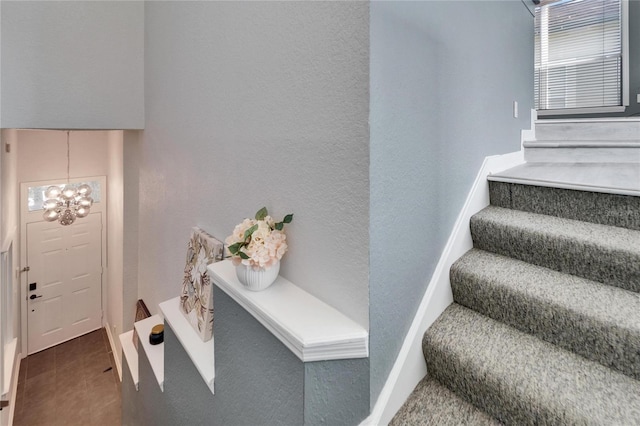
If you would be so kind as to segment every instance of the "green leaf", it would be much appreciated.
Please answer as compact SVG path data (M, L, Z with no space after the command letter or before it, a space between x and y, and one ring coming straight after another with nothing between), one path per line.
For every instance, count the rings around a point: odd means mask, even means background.
M239 251L238 254L242 259L249 259L250 257L245 253L241 251Z
M275 229L281 231L283 229L284 225L284 223L283 222L279 222L275 224Z
M263 220L268 214L266 207L263 207L256 213L255 218L257 220Z
M283 220L284 223L291 223L293 219L293 214L289 214L285 216Z
M245 231L244 236L245 241L248 237L250 237L258 228L258 224L254 225Z
M240 242L229 246L228 248L229 252L233 255L237 255L240 249L240 248L245 244Z

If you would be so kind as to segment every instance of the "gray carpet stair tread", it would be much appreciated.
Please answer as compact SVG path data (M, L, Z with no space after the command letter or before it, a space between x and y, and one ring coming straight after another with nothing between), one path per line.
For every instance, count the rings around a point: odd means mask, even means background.
M640 292L640 231L597 224L490 206L475 214L471 219L471 231L474 242L474 247L511 257L541 266L634 291Z
M454 426L463 425L475 425L479 426L502 425L498 421L458 396L432 378L428 375L418 383L415 389L391 421L389 426L413 425L411 426L426 425Z
M492 416L507 424L610 424L631 425L640 423L640 382L620 373L496 321L455 303L448 307L424 335L423 348L429 374L462 397Z
M472 248L451 267L451 281L454 299L458 303L494 319L505 323L624 373L636 379L640 379L640 294L537 266L496 254Z
M640 197L628 195L611 194L532 185L490 181L489 183L491 204L495 206L589 222L632 229L640 231Z

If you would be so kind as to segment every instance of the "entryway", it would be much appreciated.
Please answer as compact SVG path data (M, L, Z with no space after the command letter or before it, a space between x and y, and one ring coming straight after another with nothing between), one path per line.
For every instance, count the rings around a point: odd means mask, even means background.
M28 353L32 354L95 330L102 327L102 315L101 300L102 278L101 232L102 224L101 213L94 213L68 226L63 226L56 222L35 222L27 224L27 281Z
M121 422L121 393L116 365L107 336L106 332L103 328L80 337L29 356L22 360L19 373L13 426L33 426L40 425L53 426L84 425L107 426L119 426Z
M22 226L21 239L21 257L23 285L23 354L31 355L103 327L103 321L106 265L106 232L104 228L106 209L104 201L106 194L106 180L104 176L70 179L71 184L76 184L80 181L88 183L93 189L94 204L89 215L78 219L72 224L64 226L57 221L49 222L43 220L43 198L46 187L67 183L58 180L21 183Z
M137 143L138 133L113 130L70 130L2 129L3 177L3 228L6 232L3 244L3 275L14 278L13 292L3 291L0 300L3 308L9 305L12 309L0 309L2 315L0 340L14 336L15 355L5 349L0 353L5 365L18 365L17 356L32 373L38 369L38 360L49 359L55 354L57 382L60 357L75 351L76 344L99 332L108 342L107 349L115 359L109 365L95 364L101 373L110 366L119 389L120 349L118 335L123 331L123 265L124 181L123 170L125 133L133 147ZM50 185L77 184L82 183L90 185L94 202L87 217L79 217L72 225L64 226L57 222L46 223L43 217L43 204L46 198L46 190ZM36 402L45 400L32 395L46 393L52 389L39 376L32 383L30 400L23 405L30 412L35 411ZM6 394L10 407L15 407L15 396L27 395L19 390ZM4 383L17 384L18 371L15 367L9 376L4 377ZM71 287L59 292L61 281L70 281ZM98 396L103 390L86 388L76 393L96 391ZM94 415L98 405L91 403L88 408ZM13 258L5 247L15 247ZM65 372L64 377L78 377L71 372ZM41 247L35 252L28 247L35 245ZM13 321L3 321L13 313ZM75 252L73 261L66 253ZM71 398L81 406L83 401ZM45 417L31 416L41 421ZM36 289L29 290L33 282ZM138 201L133 197L132 206ZM81 367L76 359L75 367Z

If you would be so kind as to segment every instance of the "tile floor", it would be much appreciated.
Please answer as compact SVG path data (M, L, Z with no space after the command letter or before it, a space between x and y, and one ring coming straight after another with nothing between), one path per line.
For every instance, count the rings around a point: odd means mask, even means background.
M41 425L54 426L63 425L104 426L121 425L121 392L120 383L105 329L101 329L22 359L19 375L14 420L14 426L32 426Z

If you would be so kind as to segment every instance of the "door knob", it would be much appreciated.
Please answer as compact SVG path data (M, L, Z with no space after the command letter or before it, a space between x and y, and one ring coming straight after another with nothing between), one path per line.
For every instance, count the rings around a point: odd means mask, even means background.
M34 294L33 294L29 297L31 300L35 300L34 299L42 297L42 295L38 295L38 296Z

